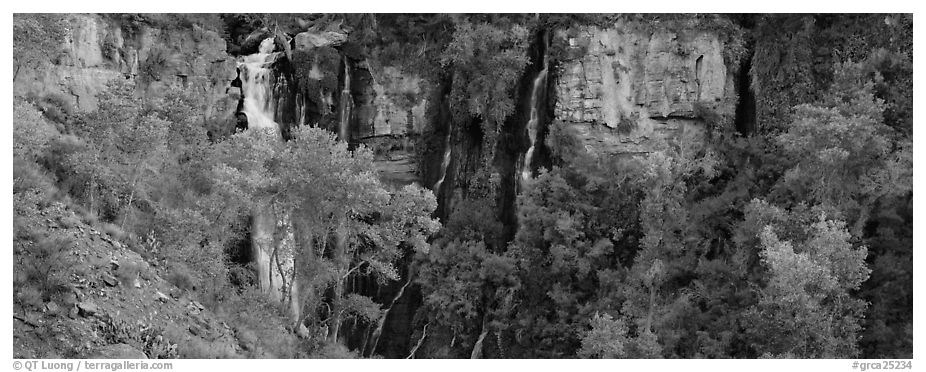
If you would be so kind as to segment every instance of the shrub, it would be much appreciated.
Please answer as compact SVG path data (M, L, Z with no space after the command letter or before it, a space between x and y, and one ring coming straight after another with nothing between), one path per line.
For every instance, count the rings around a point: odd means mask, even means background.
M261 357L259 351L263 350L271 352L275 358L291 358L296 356L299 343L295 335L287 331L285 326L289 322L278 306L270 302L266 295L255 287L248 287L239 294L232 294L219 303L214 303L216 313L225 318L229 324L237 324L239 339L244 335L253 335L253 337L247 337L251 342L250 357Z
M13 157L13 193L15 194L27 191L33 191L49 198L54 195L57 190L50 176L40 168L40 166L34 162Z
M14 241L36 241L43 236L31 226L33 225L21 216L15 214L13 220L14 232Z
M109 235L113 238L121 242L125 240L128 236L120 227L114 224L110 223L102 223L101 230Z
M91 225L92 226L97 224L98 220L98 216L94 213L91 211L86 210L82 210L80 216L80 220L87 225Z
M101 336L108 342L112 344L123 343L139 346L150 359L173 359L178 357L177 348L177 344L170 342L164 335L162 329L146 324L141 321L135 323L131 323L108 316L105 317L100 325Z
M67 122L74 111L72 104L60 93L52 93L39 98L33 99L34 103L40 110L47 119L55 123L67 123Z
M64 215L58 216L57 221L62 228L69 229L73 228L81 224L81 220L71 214Z
M340 344L329 344L331 343L325 345L312 356L312 358L325 359L356 359L361 357L357 353L348 349L344 346Z
M195 280L187 267L182 264L179 263L171 265L170 271L166 277L167 281L173 284L177 287L184 290L190 291L196 289Z
M67 289L68 275L74 265L74 259L69 250L74 243L71 237L60 235L42 238L36 243L23 245L24 249L19 252L20 264L14 266L22 270L19 277L28 285L34 285L41 294L42 299L46 301Z
M53 125L48 123L36 107L30 103L17 99L14 104L13 139L13 152L15 157L19 157L25 159L33 159L37 158L45 152L52 140L58 136L57 131Z
M25 309L40 310L44 303L42 292L37 287L27 285L22 287L15 295L16 303L20 305L21 308Z
M131 286L135 279L139 277L141 272L143 270L142 266L137 263L133 262L122 262L116 271L116 275L122 284L127 286Z
M209 343L194 337L178 345L179 355L181 358L190 359L209 359L232 358L236 356L228 350L220 348L220 345Z

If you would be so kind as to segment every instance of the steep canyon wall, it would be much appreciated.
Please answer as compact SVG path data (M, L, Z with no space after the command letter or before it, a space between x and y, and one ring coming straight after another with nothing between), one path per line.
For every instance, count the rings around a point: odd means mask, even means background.
M164 29L152 26L127 27L117 19L99 15L71 15L67 40L54 64L20 71L14 79L14 93L25 96L59 96L79 111L95 110L97 96L111 79L134 80L141 96L155 97L172 85L203 97L204 118L230 130L246 127L253 118L242 117L245 96L235 54L256 53L260 41L274 38L269 61L273 116L285 139L290 127L305 124L325 127L355 146L362 143L373 148L381 179L396 186L418 182L438 194L438 215L445 217L466 192L461 185L476 174L484 150L478 135L450 127L452 111L446 99L446 87L350 51L347 29L291 30L287 33L254 30L243 45L229 46L218 31L200 28ZM515 202L521 178L531 177L538 168L553 164L546 137L554 128L576 139L587 153L603 159L657 151L681 142L702 141L706 131L702 111L711 110L728 116L735 112L737 67L724 65L724 42L712 31L643 31L618 22L609 28L584 27L542 31L531 49L531 61L516 90L517 112L506 122L492 169L506 186L499 197L500 220L507 226L509 239L515 231ZM404 357L408 351L415 315L422 299L416 286L400 282L384 285L361 282L348 284L393 309L379 328L382 334L374 350L388 357ZM276 224L261 219L251 237L270 239ZM357 327L351 343L364 348L375 328ZM262 269L270 271L268 257L259 255Z

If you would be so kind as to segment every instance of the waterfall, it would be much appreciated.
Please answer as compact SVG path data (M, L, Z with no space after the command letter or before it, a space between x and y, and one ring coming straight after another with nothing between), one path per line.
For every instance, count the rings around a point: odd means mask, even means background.
M536 145L539 119L540 113L540 107L539 107L544 89L547 83L548 67L547 53L545 51L542 58L542 64L543 68L533 82L533 86L531 94L530 107L530 118L527 124L528 135L530 142L530 146L524 155L524 159L522 163L522 179L526 180L532 177L531 164Z
M298 117L297 122L298 126L302 126L305 125L306 115L306 109L305 100L302 93L296 92L296 109Z
M279 126L274 120L275 109L272 98L273 87L272 72L269 65L272 61L274 45L274 38L267 38L261 42L258 53L242 57L238 62L238 67L242 84L242 93L244 97L243 111L246 115L248 120L248 128L255 128L259 129L272 128L279 132Z
M274 119L280 103L274 101L273 95L275 84L281 81L275 79L271 66L278 54L273 52L275 47L273 37L263 40L259 46L258 53L241 57L237 63L243 96L242 112L247 116L248 130L254 129L263 130L270 129L280 136L281 132L279 125ZM272 301L282 303L285 289L285 270L278 255L284 236L279 235L285 232L285 216L281 221L270 206L259 206L252 211L251 232L252 256L255 263L261 291L269 296ZM290 289L297 297L299 289L295 284ZM298 308L294 307L291 311L294 316L298 315ZM291 264L286 261L286 267ZM294 264L291 269L296 270Z
M438 193L441 186L445 179L448 166L451 159L451 143L450 143L452 131L448 128L448 132L445 141L445 150L443 159L441 165L440 178L435 184L432 190L435 194Z
M343 86L339 103L340 108L339 127L339 138L344 141L348 141L348 128L351 110L352 98L350 88L351 80L348 61L346 56L343 58L344 70Z
M369 349L368 356L372 356L375 351L382 333L385 323L389 313L395 305L395 304L402 296L407 288L412 282L412 267L409 267L408 273L408 277L405 283L394 296L389 305L382 313L372 336L372 345Z

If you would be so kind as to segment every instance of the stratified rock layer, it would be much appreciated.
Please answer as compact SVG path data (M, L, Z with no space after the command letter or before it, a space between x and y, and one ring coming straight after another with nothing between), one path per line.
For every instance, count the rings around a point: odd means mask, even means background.
M651 33L638 31L618 22L613 28L601 29L595 27L559 31L556 40L566 45L567 57L560 65L555 84L555 125L561 125L578 138L589 152L600 155L609 154L642 153L655 151L680 138L695 140L704 134L698 107L714 107L724 103L729 95L733 94L732 77L725 66L722 53L723 46L714 33L694 31L681 34L665 31Z
M227 55L225 41L217 32L196 27L188 28L164 29L142 24L132 35L127 35L118 21L93 14L68 15L69 31L61 48L61 55L54 64L21 70L14 79L14 92L19 95L40 97L57 96L79 111L94 111L98 105L97 95L104 90L108 82L115 79L134 79L141 94L151 97L161 95L171 84L193 91L203 99L207 118L231 118L236 107L237 98L228 95L227 88L236 75L234 59Z

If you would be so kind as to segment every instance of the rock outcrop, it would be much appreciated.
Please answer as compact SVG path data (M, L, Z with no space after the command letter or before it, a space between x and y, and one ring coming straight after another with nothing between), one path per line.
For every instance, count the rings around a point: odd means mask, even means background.
M374 87L376 94L376 99L375 103L376 111L372 124L373 130L373 135L379 136L386 135L405 135L411 133L420 133L424 127L424 118L427 101L421 89L421 79L415 76L404 74L396 68L387 66L383 70L382 76L374 76L379 79L374 81Z
M560 64L555 85L555 125L561 125L577 137L588 151L596 155L652 152L679 138L686 141L698 140L705 130L699 112L700 107L715 107L724 103L733 92L733 79L723 61L723 45L716 35L705 31L678 33L662 30L653 33L637 31L627 25L619 23L612 28L602 29L593 27L560 31L556 34L557 42L566 44L567 58Z
M308 50L319 47L330 46L338 46L347 41L347 34L342 32L328 31L306 31L295 34L295 50Z
M123 343L119 343L105 346L99 349L97 353L91 356L91 359L148 359L147 355L143 352L134 347Z
M418 168L413 147L414 140L425 128L425 111L427 104L427 99L421 88L422 80L416 76L404 74L396 68L387 65L380 73L370 71L371 80L366 93L367 101L358 101L355 95L355 102L363 103L355 109L361 138L366 138L365 143L377 149L375 163L381 177L384 181L398 185L403 185L418 182L420 178L417 173ZM364 61L365 66L369 71L369 61Z
M163 93L168 86L175 85L193 91L196 96L204 98L205 117L212 119L232 118L237 100L225 91L235 76L235 61L226 54L226 42L217 32L194 26L190 28L162 28L143 24L136 28L126 27L117 20L106 16L91 14L68 15L69 31L61 48L61 55L55 62L33 69L22 69L14 79L14 92L18 95L39 97L58 96L63 102L80 111L96 110L98 94L105 89L107 83L114 79L135 79L139 94L154 97Z

